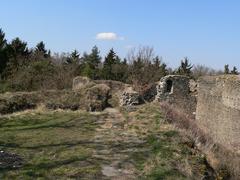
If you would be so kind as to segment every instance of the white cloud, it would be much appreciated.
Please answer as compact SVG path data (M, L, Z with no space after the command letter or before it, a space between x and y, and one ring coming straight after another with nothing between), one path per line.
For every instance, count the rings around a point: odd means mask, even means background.
M99 33L96 35L96 39L101 40L124 40L124 37L119 37L116 33L110 32L101 32L103 33Z

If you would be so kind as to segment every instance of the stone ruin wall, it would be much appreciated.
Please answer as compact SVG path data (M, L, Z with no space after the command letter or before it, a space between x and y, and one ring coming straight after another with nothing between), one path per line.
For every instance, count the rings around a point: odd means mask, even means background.
M226 148L230 150L235 150L239 151L240 147L240 76L212 76L210 77L204 77L199 80L198 85L198 97L196 117L196 121L199 127L207 134L216 142L222 145Z
M156 100L160 102L165 102L169 104L170 104L183 112L193 118L195 117L196 105L196 98L195 93L191 91L190 86L190 80L188 77L177 75L169 75L164 77L158 82L157 87L157 91Z
M240 76L218 76L204 77L199 80L197 91L195 89L196 84L192 86L192 82L188 77L176 75L169 75L164 77L158 82L156 84L156 93L155 100L163 103L166 102L192 118L203 132L213 139L213 141L222 145L231 150L236 149L238 153L240 149ZM133 91L130 87L122 83L109 81L94 82L106 84L121 95L119 98L122 106L136 105L141 104L138 97L140 96L137 92Z

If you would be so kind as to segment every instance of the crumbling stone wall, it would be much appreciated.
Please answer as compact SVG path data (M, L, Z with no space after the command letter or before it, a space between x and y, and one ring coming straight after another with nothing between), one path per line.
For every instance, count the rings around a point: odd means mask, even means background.
M157 84L157 91L156 100L160 102L166 102L173 105L174 106L192 117L194 117L195 112L196 108L196 98L194 94L190 91L190 80L189 78L185 76L175 75L170 75L163 77Z
M214 140L214 141L223 145L230 150L235 149L239 151L240 147L240 76L230 76L214 76L201 78L198 83L198 99L196 117L196 121L199 127Z

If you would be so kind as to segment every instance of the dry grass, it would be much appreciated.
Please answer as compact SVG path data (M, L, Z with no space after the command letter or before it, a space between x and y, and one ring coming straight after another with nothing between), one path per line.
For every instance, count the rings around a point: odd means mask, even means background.
M208 165L204 155L195 148L194 147L192 141L189 136L181 132L179 128L176 128L173 124L169 123L165 120L165 115L159 107L159 103L150 103L152 104L141 105L136 111L126 114L126 118L127 120L125 124L130 129L139 137L147 137L148 146L150 146L152 153L152 155L142 162L140 157L147 156L144 155L137 157L140 158L139 163L142 164L139 168L141 168L142 173L146 175L147 178L152 179L160 179L163 177L174 177L178 179L185 179L186 177L190 179L196 179L213 178L214 175L211 169Z
M190 117L181 111L170 105L166 103L161 103L160 106L164 113L164 116L165 120L171 123L176 124L174 125L185 133L193 138L194 142L194 146L198 147L202 151L207 155L207 158L211 165L216 170L218 178L222 179L240 179L240 157L239 153L231 152L227 150L219 144L214 143L212 139L200 129L198 127L195 121L195 119L190 118Z

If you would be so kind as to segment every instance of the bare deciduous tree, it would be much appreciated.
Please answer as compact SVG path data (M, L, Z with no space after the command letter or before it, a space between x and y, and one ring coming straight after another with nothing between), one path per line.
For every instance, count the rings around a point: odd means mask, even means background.
M137 49L135 48L129 51L127 58L129 63L129 79L130 81L135 87L138 91L142 91L145 88L152 85L152 83L156 82L157 81L163 76L167 74L166 65L167 64L162 63L162 59L157 56L155 56L154 50L152 47L144 46L145 47L140 47Z
M219 70L218 71L209 67L206 67L208 66L197 64L199 65L194 65L192 72L193 77L196 79L197 79L202 76L213 75L218 75L223 74L223 72Z

